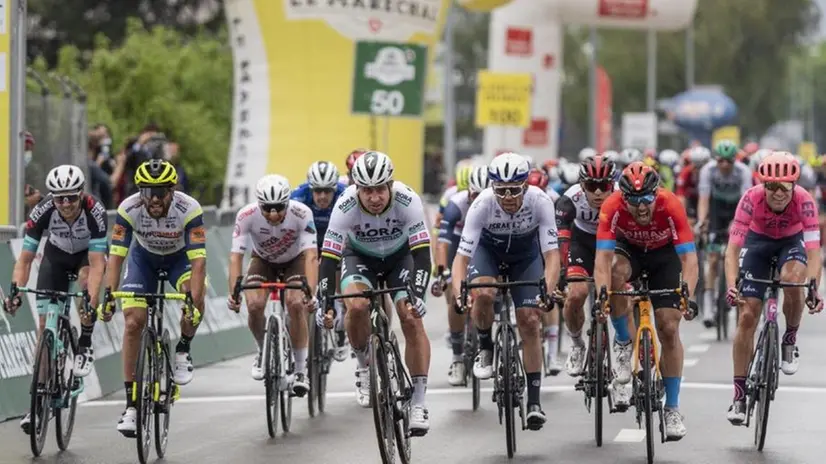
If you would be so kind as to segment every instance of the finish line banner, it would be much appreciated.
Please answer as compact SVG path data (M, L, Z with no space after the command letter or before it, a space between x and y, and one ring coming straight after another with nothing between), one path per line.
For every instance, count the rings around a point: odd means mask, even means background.
M226 178L225 204L238 204L254 196L244 196L244 191L253 188L258 178L266 173L281 173L294 185L304 181L308 167L313 161L330 160L344 172L344 158L353 149L363 147L387 152L394 161L397 179L418 190L422 189L423 177L424 125L420 110L425 69L432 64L433 51L429 49L424 62L421 48L403 47L412 44L430 48L439 38L449 2L445 0L389 0L367 2L354 0L321 1L311 0L226 0L225 4L234 59L234 94L233 126ZM363 63L369 42L375 42L387 50L378 49L370 57L371 63ZM370 90L371 95L356 95L364 89ZM354 106L359 101L366 101L368 105Z

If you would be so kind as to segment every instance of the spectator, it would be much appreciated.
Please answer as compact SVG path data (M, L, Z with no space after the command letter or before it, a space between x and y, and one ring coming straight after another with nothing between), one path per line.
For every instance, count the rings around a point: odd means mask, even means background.
M133 183L134 175L139 165L148 159L164 157L163 148L166 142L166 138L159 130L158 125L151 123L144 127L137 139L130 139L131 145L129 142L125 148L126 165L125 170L126 178L124 179L125 189L124 196L128 196L137 192L137 188Z
M89 184L91 193L99 199L107 209L112 209L116 206L115 189L124 173L125 165L125 156L122 151L116 157L111 157L111 139L106 131L91 130L88 135L88 160Z
M29 210L38 204L42 199L42 195L39 190L28 184L26 184L24 188L24 202L26 209L26 217L28 214ZM35 145L35 140L31 132L27 130L23 132L25 137L24 146L24 152L23 156L24 162L24 166L26 166L32 161L32 151Z
M184 167L180 161L180 149L178 143L174 142L168 142L166 149L166 159L176 168L178 179L177 190L181 191L185 193L189 193L189 185L188 176Z

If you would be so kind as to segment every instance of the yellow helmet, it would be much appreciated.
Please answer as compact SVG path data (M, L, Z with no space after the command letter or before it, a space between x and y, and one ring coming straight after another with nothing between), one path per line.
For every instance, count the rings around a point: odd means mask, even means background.
M457 168L455 177L457 189L460 191L468 190L470 177L474 170L474 166L468 164Z
M178 182L178 176L175 167L170 163L164 160L154 159L145 162L140 165L135 173L134 182L137 187L150 187L175 186Z

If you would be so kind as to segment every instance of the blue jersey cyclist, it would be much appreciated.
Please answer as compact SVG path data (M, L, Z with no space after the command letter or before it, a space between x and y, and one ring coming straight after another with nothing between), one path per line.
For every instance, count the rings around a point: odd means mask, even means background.
M309 207L312 212L317 232L317 243L320 248L330 220L334 205L339 197L348 186L343 183L339 182L339 171L333 163L325 161L316 161L310 167L307 174L307 181L293 190L291 198Z
M175 167L166 161L154 159L139 165L134 179L139 192L125 199L119 206L112 234L106 283L109 290L118 287L123 264L129 254L121 287L122 291L156 292L159 271L165 271L169 282L180 292L191 292L193 304L203 315L206 274L206 239L201 206L195 199L174 189L178 179ZM125 321L122 351L127 404L117 428L124 436L135 437L136 409L132 394L134 382L134 368L138 355L141 334L147 318L146 301L142 299L124 299L122 303ZM175 350L173 381L180 386L190 382L193 376L193 367L190 353L190 343L196 332L196 326L186 318L182 318L180 339ZM105 320L111 319L114 302L105 300ZM136 242L130 250L133 237Z

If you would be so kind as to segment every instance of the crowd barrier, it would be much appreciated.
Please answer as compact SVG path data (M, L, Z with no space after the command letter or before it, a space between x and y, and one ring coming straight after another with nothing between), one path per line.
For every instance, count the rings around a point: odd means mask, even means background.
M207 267L208 281L204 319L192 344L192 354L195 365L200 366L255 352L255 344L247 328L245 306L238 315L226 309L226 299L229 291L228 278L228 258L232 236L235 212L205 206L204 217L207 227ZM0 421L23 415L28 410L31 376L37 337L36 311L33 297L26 297L22 308L13 317L0 312ZM82 402L110 394L123 388L123 368L120 355L124 323L123 314L119 309L110 323L97 322L93 337L96 361L92 372L85 380L85 392L80 396ZM6 292L12 276L13 265L22 249L21 229L13 227L0 227L0 285ZM165 322L172 339L180 337L180 302L169 302L165 312ZM35 287L44 240L33 264L28 286ZM79 325L78 315L72 310L73 325ZM115 212L111 210L109 217L110 233ZM185 386L181 394L186 395Z

